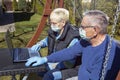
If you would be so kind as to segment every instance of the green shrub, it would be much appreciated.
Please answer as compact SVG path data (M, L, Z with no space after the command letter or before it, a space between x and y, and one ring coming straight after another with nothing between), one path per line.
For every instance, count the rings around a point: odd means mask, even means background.
M14 11L17 11L18 9L18 5L16 0L13 0L12 5Z
M24 0L19 0L18 3L18 9L22 11L26 11L27 5L26 1Z
M42 6L38 0L36 0L36 13L40 14L41 15L42 15L44 7L43 4Z

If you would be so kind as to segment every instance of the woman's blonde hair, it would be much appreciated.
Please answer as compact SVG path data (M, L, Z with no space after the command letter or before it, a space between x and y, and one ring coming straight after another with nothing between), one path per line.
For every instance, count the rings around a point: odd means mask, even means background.
M52 14L53 17L54 14L58 16L59 21L64 20L64 21L68 21L69 19L69 11L67 9L61 8L57 8L55 9L51 12L50 19Z

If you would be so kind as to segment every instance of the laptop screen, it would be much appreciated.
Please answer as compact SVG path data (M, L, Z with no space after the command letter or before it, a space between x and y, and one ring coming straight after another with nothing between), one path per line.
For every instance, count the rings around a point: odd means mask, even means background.
M38 52L37 51L33 51L29 48L14 48L13 45L10 33L8 30L5 35L5 40L7 44L11 57L12 55L13 62L23 62L27 61L27 59L33 56L40 56Z
M10 34L10 33L8 29L5 35L5 40L7 44L9 51L12 57L13 57L13 46Z

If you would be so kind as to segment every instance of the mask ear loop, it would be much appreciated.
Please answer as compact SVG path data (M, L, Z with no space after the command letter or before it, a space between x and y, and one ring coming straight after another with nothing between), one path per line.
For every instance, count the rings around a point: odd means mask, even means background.
M96 28L98 27L93 27L93 28L96 33L93 37L89 38L91 39L96 38L98 33L97 34L97 29Z

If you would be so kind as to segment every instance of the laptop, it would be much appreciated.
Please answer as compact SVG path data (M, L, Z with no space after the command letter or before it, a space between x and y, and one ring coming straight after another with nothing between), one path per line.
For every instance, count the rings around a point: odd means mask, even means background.
M26 62L28 58L35 56L39 56L40 58L40 55L38 51L34 51L30 49L32 48L14 48L13 45L11 37L9 30L8 29L5 35L5 40L9 50L9 54L10 54L14 63L17 62L17 63L20 62Z

